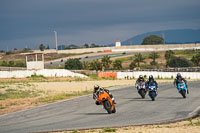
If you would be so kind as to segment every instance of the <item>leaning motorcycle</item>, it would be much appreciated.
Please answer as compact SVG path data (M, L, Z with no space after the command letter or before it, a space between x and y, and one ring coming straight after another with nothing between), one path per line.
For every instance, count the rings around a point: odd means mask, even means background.
M98 100L99 102L100 100L100 102L104 107L104 108L108 113L109 114L117 112L116 111L115 105L114 104L111 98L107 92L103 91L99 91Z
M145 98L146 93L145 86L145 82L142 82L142 81L138 83L137 86L138 92L143 99Z
M148 89L149 93L148 94L152 100L153 101L155 101L155 99L157 95L156 88L156 84L154 83L151 84L151 82L148 86Z
M186 96L187 88L185 82L182 81L178 83L178 85L179 93L184 97L182 98L186 98Z

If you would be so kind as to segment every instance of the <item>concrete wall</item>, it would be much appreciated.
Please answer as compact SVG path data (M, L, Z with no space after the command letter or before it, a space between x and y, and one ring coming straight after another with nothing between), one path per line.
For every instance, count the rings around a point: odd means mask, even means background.
M120 79L127 78L138 78L140 74L141 75L146 76L147 78L151 75L153 75L154 78L175 78L178 72L164 72L148 71L136 71L132 72L100 72L98 73L98 77L101 78L105 77L106 78L110 77ZM187 79L200 79L200 72L180 72L183 77ZM109 73L117 73L117 76L115 77L111 74Z
M30 61L26 63L27 65L27 69L30 70L35 70L44 69L44 61Z
M138 78L140 74L141 75L149 77L149 75L153 75L156 78L173 78L171 77L175 78L178 72L163 72L147 71L136 71L132 72L117 72L117 78L119 79L127 77L131 78L135 77L133 78ZM180 72L182 76L186 78L187 79L200 79L200 72Z
M93 53L99 52L103 52L105 50L111 50L112 52L127 51L145 51L163 50L172 50L189 49L200 49L200 43L196 43L198 44L173 44L157 45L131 45L116 47L105 47L89 48L76 49L66 50L59 50L57 51L53 49L41 51L39 50L34 50L33 54L34 53L45 53L43 54L50 53L78 53L95 52Z
M200 45L199 43L197 44L178 44L162 45L133 45L117 47L107 47L91 48L76 49L68 50L59 50L58 53L78 53L95 52L93 53L97 52L101 52L99 51L103 52L105 50L111 50L113 52L127 51L127 52L131 51L135 52L140 51L150 51L161 50L159 51L171 50L194 49L200 49Z
M68 70L62 69L44 69L42 70L26 70L10 71L0 71L0 78L25 78L35 74L38 75L43 75L45 77L69 77L67 76L76 77L88 77L82 74L72 72Z

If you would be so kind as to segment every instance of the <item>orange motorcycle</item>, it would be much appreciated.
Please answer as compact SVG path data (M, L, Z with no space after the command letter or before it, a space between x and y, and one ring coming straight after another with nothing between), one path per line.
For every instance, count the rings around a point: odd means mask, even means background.
M100 101L102 105L103 105L105 109L108 113L109 114L117 112L116 111L115 106L112 100L107 92L103 91L99 91L98 100L99 101Z

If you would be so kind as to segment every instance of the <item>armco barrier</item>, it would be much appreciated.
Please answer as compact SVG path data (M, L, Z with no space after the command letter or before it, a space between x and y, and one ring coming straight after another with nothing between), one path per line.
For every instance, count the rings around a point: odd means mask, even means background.
M113 78L117 78L117 72L98 72L98 77L101 78L109 78L109 77Z

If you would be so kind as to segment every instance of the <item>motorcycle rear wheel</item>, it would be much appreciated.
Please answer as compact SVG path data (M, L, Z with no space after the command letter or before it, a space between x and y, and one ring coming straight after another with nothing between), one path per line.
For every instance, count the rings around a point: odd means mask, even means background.
M114 105L112 112L112 113L116 113L116 109Z

